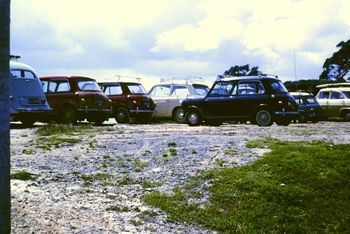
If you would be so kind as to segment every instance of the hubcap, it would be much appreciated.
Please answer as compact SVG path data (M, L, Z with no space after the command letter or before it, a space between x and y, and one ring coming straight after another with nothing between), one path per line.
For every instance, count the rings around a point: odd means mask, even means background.
M184 112L181 110L182 111L178 111L178 115L177 116L179 120L183 120L184 118Z
M270 123L271 119L271 117L268 111L264 110L257 112L257 117L256 119L259 125L264 126L268 125Z
M198 122L198 118L199 120L198 114L194 113L190 113L188 117L188 119L189 123L193 124L197 124Z

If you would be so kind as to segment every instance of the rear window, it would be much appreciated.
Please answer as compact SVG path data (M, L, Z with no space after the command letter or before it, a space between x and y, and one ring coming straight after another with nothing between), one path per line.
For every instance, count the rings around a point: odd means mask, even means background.
M132 94L145 94L146 92L142 85L140 84L127 84L127 86Z
M204 96L208 93L209 89L208 87L203 85L198 85L194 84L192 85L198 95Z
M91 80L78 80L77 83L80 90L89 91L100 91L100 89L97 83L95 82L97 81Z
M26 70L13 69L12 71L11 69L11 76L14 78L18 78L31 79L35 79L36 77L34 73L30 71Z

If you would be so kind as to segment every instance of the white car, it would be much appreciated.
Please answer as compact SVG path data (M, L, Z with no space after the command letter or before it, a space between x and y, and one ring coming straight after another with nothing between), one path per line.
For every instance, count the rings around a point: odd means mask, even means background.
M185 119L183 111L181 105L182 101L189 96L205 96L209 90L208 86L201 84L191 84L187 83L183 84L179 83L163 83L165 84L160 84L153 86L150 90L148 94L153 100L156 104L157 108L157 112L156 112L154 117L160 119L158 118L167 119L172 119L179 123L184 123Z
M345 121L350 121L350 83L337 83L333 84L318 85L317 88L321 88L316 97L317 100L324 110L325 117L342 117Z

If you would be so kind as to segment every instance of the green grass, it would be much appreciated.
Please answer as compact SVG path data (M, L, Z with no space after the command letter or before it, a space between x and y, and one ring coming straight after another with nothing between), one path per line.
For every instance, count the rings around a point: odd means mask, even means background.
M269 138L263 141L248 142L249 147L268 147L272 150L262 158L249 165L234 168L214 169L202 174L193 180L192 184L176 189L173 195L167 195L155 192L144 196L146 203L159 207L169 213L170 220L180 221L200 224L208 228L222 232L237 233L350 233L350 145L332 145L320 142L284 142ZM209 202L202 204L187 201L191 198L198 197L198 190L194 188L205 181L211 181Z
M18 172L11 174L10 178L16 180L34 180L39 176L35 174L33 174L25 171L22 171Z
M45 136L58 135L56 134L74 135L82 133L85 133L93 131L94 129L92 125L73 125L61 124L49 123L47 124L39 127L36 132L38 135Z

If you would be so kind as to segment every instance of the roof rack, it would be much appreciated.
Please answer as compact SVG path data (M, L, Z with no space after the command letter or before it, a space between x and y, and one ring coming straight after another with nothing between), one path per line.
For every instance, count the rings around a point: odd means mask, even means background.
M228 78L247 78L258 77L260 78L264 77L269 78L274 78L278 79L278 77L279 76L270 74L262 73L257 74L259 75L245 76L239 76L223 75L217 75L217 80L221 80L226 78L230 79Z
M18 60L22 57L18 55L10 55L10 60L12 60L16 62L18 62Z
M331 83L329 84L324 84L318 85L315 87L319 89L323 88L336 87L350 87L350 83Z
M120 75L116 74L117 79L118 77L117 81L120 82L130 82L130 79L135 80L139 83L140 83L142 78L141 77L131 76Z
M173 84L178 83L192 84L197 82L198 83L204 83L204 79L201 77L197 77L193 76L191 77L180 78L178 77L166 78L162 78L160 79L160 83L169 83Z

